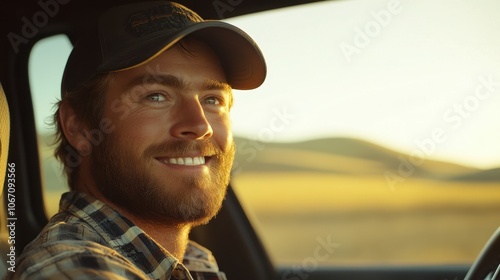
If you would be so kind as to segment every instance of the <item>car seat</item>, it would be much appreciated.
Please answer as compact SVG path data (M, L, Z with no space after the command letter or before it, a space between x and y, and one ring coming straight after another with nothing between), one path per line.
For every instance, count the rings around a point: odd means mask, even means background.
M7 162L8 158L8 153L10 134L10 117L7 100L1 84L0 85L0 186L3 188L0 188L0 195L1 199L0 208L0 223L1 227L0 232L0 251L2 254L0 264L0 279L6 273L7 269L6 262L5 258L8 245L7 239L8 235L6 227L2 224L6 219L4 204L4 197L2 196L4 187L4 183L6 175Z

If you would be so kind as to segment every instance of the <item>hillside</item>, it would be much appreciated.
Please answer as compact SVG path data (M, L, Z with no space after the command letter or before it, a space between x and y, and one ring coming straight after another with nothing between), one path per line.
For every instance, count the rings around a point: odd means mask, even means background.
M331 138L292 143L265 143L237 137L236 141L238 149L235 162L235 172L247 171L274 172L278 171L282 172L307 171L354 175L358 176L377 175L383 175L389 172L401 176L416 176L421 178L472 181L500 181L500 169L484 170L476 169L448 162L438 161L425 158L413 158L408 155L362 140L349 138Z

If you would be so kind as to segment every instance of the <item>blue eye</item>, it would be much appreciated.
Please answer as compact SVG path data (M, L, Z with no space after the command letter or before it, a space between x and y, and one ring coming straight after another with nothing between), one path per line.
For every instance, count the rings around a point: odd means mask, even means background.
M205 99L205 101L207 104L216 105L220 105L221 103L219 99L215 97L209 97Z
M159 93L153 93L155 94L151 94L146 97L149 101L156 102L162 102L166 100L165 96L163 94Z

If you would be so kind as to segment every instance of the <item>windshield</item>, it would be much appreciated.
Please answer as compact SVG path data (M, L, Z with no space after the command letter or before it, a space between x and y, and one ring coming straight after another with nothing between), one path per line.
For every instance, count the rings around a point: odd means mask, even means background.
M268 78L261 87L251 92L236 92L232 115L233 129L237 144L237 153L233 168L232 185L275 264L320 265L410 264L414 265L457 264L471 263L497 225L500 211L500 82L500 22L498 1L410 1L354 0L350 1L326 1L227 19L250 34L260 46L268 62ZM57 35L35 44L30 61L30 79L40 140L47 210L49 216L56 211L60 193L67 190L60 166L52 155L50 117L59 95L60 75L72 46L64 35ZM316 248L330 244L327 255L315 256Z

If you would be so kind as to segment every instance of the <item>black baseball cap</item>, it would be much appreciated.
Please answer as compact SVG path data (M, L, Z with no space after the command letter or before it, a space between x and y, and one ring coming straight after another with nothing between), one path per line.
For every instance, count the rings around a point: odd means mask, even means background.
M236 89L253 89L259 87L265 79L266 73L266 65L262 53L257 45L250 36L240 29L230 24L215 20L203 20L198 14L179 4L165 1L141 2L116 7L109 10L100 17L97 25L78 41L70 55L65 68L62 83L62 94L73 91L80 85L86 82L99 73L113 72L136 67L151 60L186 36L192 36L208 44L215 52L221 62L229 84Z

